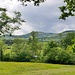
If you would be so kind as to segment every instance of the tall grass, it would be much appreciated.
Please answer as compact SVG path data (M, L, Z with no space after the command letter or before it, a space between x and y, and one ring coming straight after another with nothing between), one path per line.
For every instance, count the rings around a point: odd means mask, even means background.
M52 64L38 63L31 63L25 62L27 63L22 62L24 63L20 62L0 62L0 75L75 75L75 66L74 65L70 66L72 65L66 65Z

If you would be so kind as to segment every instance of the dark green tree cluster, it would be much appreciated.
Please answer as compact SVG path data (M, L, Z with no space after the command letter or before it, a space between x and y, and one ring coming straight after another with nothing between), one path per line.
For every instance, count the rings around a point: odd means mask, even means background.
M31 61L32 53L31 55L30 44L29 46L27 40L20 38L16 38L14 39L12 45L11 42L9 46L8 43L5 49L3 49L4 47L4 43L1 44L0 42L1 46L0 47L1 50L0 50L2 53L0 55L1 55L1 59L3 59L0 61L11 61L24 62L26 61L27 62ZM2 42L3 42L3 41L2 40Z
M51 41L48 43L48 47L44 50L44 62L51 63L65 64L75 64L75 33L69 33L66 35L67 36L62 39L63 42L61 42L61 46L57 43L55 41Z
M31 35L29 38L29 44L31 45L31 49L33 52L34 57L37 53L37 51L38 45L37 47L38 40L37 35L38 37L38 33L34 31L33 32L32 30Z
M64 38L62 38L61 43L61 45L65 47L66 48L70 45L74 44L75 42L74 43L75 33L68 33L66 37Z
M33 32L35 31L31 32L31 37L30 35L29 39L19 38L14 39L12 45L10 42L8 45L8 42L7 44L5 40L1 41L3 40L0 40L0 60L3 61L10 61L25 62L30 62L32 61L35 62L33 61L38 62L44 62L49 63L64 64L75 64L75 34L73 33L69 33L64 37L63 37L62 41L60 41L61 43L55 41L51 41L51 40L48 42L40 42L37 37L37 32Z
M11 41L11 40L12 39L8 40L3 39L5 40L1 40L0 45L0 57L1 61L16 61L19 62L17 61L22 62L29 61L27 62L34 60L35 62L35 60L38 56L38 52L39 54L38 50L39 52L38 42L39 44L37 36L37 32L32 31L31 34L31 39L29 36L29 39L17 38L16 38ZM5 46L6 44L6 48Z

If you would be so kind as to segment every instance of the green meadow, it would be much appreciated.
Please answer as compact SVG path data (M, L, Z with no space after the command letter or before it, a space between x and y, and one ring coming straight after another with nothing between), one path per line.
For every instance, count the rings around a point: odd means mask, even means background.
M43 63L35 63L21 62L16 63L18 62L0 62L0 75L75 75L75 66L73 65L65 65L53 64L49 64L45 63L47 64Z

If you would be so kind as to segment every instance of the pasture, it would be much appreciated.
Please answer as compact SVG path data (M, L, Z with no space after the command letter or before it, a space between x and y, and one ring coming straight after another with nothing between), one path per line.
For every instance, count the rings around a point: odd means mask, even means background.
M64 65L54 64L40 63L34 63L30 62L32 63L24 62L0 62L0 75L75 75L75 66L73 65Z

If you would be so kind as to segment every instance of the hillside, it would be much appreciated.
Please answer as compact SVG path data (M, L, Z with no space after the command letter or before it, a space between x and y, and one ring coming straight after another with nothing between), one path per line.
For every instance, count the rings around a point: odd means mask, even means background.
M65 31L60 33L48 33L42 32L38 32L38 37L40 41L48 41L52 40L59 41L61 37L65 37L68 33L75 33L75 31L73 30L67 30L69 31ZM31 35L29 32L28 34L22 35L17 35L19 36L15 35L9 36L10 35L0 36L0 39L8 39L21 38L26 38L26 39L30 37Z

